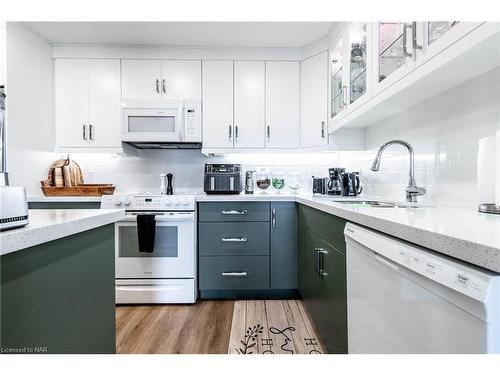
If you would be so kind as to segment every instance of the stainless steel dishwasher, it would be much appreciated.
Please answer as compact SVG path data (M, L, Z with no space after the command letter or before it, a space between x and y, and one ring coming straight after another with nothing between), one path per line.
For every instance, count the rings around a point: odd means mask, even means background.
M348 353L498 353L500 349L500 275L433 252L386 235L348 223L344 232L347 245L348 344Z

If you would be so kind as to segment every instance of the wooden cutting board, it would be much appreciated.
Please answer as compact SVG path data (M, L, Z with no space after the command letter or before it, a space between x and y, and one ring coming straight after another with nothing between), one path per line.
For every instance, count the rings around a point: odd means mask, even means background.
M109 195L114 193L115 186L111 184L82 184L77 186L71 187L66 186L62 187L48 186L42 186L41 188L45 196L94 196Z

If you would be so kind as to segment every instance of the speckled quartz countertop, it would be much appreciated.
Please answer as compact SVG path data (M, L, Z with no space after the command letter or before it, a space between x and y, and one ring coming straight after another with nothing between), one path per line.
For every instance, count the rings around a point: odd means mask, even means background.
M16 251L71 235L109 224L121 220L125 215L124 210L117 209L42 209L40 210L29 210L29 224L22 228L8 230L0 233L0 255L4 255Z
M337 202L333 202L327 197L320 197L309 195L256 195L242 195L198 196L197 201L273 201L277 200L294 201L343 218L347 220L390 235L452 257L500 273L500 215L483 214L472 208L457 208L434 206L424 206L416 208L400 208L364 207L357 205L347 205Z

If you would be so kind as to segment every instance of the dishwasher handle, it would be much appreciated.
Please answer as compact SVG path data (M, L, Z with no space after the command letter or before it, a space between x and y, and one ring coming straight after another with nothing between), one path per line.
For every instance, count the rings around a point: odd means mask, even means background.
M387 259L376 254L374 255L375 259L380 263L390 268L395 271L399 271L399 267L394 263Z

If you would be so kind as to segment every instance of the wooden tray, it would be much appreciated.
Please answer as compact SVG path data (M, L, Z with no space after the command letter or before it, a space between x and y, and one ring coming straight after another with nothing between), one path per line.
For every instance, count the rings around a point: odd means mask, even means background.
M93 196L110 195L114 193L115 187L111 184L82 184L75 187L65 187L43 186L41 188L45 196Z

